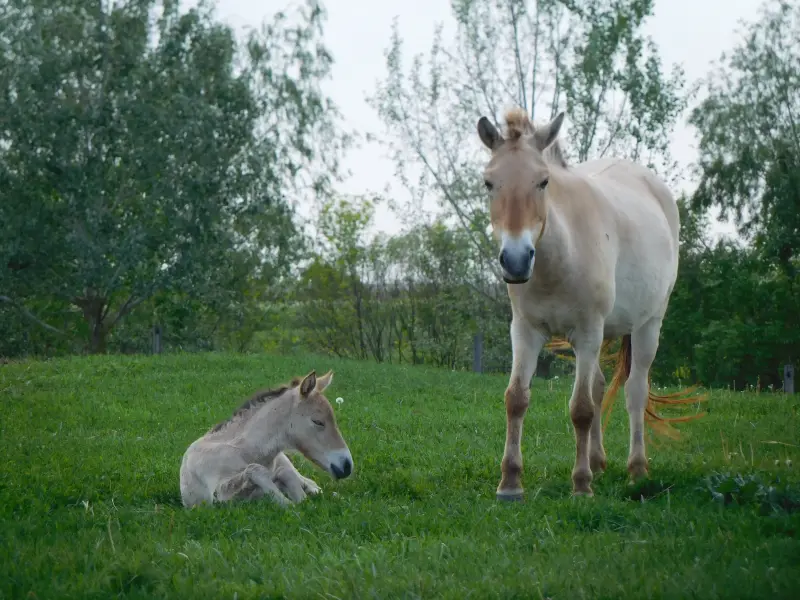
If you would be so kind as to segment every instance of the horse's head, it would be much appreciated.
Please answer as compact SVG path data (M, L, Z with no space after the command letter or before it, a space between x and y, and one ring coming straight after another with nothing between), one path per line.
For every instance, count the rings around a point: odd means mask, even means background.
M311 461L337 479L347 478L354 468L351 454L339 430L331 404L322 392L330 385L333 377L332 371L318 378L313 370L293 390L296 395L292 403L286 431L291 445Z
M547 189L550 177L550 168L544 156L545 152L557 138L564 118L563 111L546 125L535 128L523 109L513 109L505 115L507 130L505 138L485 116L480 118L477 125L478 133L483 144L491 150L491 157L484 171L484 182L490 196L490 214L493 232L500 245L499 260L504 280L508 283L525 283L531 277L535 260L536 245L544 231L547 215Z

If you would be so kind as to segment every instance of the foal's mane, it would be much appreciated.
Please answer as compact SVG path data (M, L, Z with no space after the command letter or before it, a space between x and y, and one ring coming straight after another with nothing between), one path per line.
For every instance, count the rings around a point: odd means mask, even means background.
M536 132L537 128L531 121L526 110L519 107L515 107L506 111L504 115L504 119L506 127L505 140L513 142L518 142L525 134L532 134ZM543 153L544 158L549 162L555 163L563 168L569 168L563 153L560 142L557 138Z
M285 384L275 388L260 390L256 392L233 412L232 416L228 419L215 425L210 431L212 433L220 431L228 425L238 418L244 419L252 412L270 401L282 396L285 392L298 386L301 382L301 378L295 376L289 384Z

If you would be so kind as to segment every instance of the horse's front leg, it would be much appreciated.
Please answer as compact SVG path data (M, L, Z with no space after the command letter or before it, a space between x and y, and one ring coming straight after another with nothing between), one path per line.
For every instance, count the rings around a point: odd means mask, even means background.
M274 480L282 491L294 502L299 502L305 499L307 494L318 494L321 490L315 482L302 476L284 453L279 453L274 460L273 465Z
M573 495L593 495L591 484L593 476L590 464L590 434L596 411L600 412L593 400L593 387L600 391L599 380L597 376L599 354L602 342L602 327L583 330L574 334L572 342L576 359L576 371L573 392L569 403L570 415L574 428L576 443L576 457L572 473Z
M535 372L539 355L548 338L534 328L520 316L514 315L510 328L512 351L512 370L508 386L505 393L505 402L507 418L507 428L503 460L501 465L502 477L496 492L497 498L503 500L518 500L523 496L524 490L521 482L522 466L521 441L524 418L530 401L530 383Z

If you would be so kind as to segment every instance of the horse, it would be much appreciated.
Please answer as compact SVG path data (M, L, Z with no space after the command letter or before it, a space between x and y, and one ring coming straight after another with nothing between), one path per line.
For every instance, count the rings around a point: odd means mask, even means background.
M566 162L558 138L566 114L562 111L546 124L535 126L523 109L516 107L505 112L505 135L484 115L476 123L480 140L491 152L482 174L488 195L492 235L500 247L497 258L512 308L510 331L512 367L505 394L506 436L497 499L516 500L523 498L521 442L523 423L530 401L530 387L540 353L552 338L556 347L572 347L576 365L575 381L568 405L577 448L572 473L572 493L576 496L592 496L593 473L606 470L601 411L608 410L619 385L624 383L630 433L627 469L632 483L649 475L644 436L645 416L651 424L690 420L703 414L669 419L656 414L654 404L689 404L703 400L684 391L659 397L650 390L650 369L657 352L661 327L678 273L680 220L677 203L666 184L650 169L623 158L602 158L572 165ZM621 338L614 378L606 396L601 351Z
M347 478L353 472L353 461L350 451L339 430L332 407L323 393L333 380L332 370L318 379L314 370L303 378L295 377L290 384L257 392L236 410L231 418L216 425L189 446L183 457L180 470L180 491L184 506L190 508L200 504L238 500L252 500L266 496L282 507L301 502L308 496L322 492L317 484L299 473L285 453L289 450L297 450L318 467L337 479Z

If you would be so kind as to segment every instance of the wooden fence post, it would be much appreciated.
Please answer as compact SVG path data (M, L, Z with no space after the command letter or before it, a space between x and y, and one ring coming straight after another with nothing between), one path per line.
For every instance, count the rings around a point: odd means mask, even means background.
M481 331L474 335L473 344L473 371L479 373L483 373L483 366L482 362L483 354L483 335Z
M161 354L162 348L162 333L160 325L155 325L153 328L153 341L153 354Z
M784 386L783 384L784 393L791 394L795 394L794 379L794 369L793 365L784 365L784 378L783 376Z

